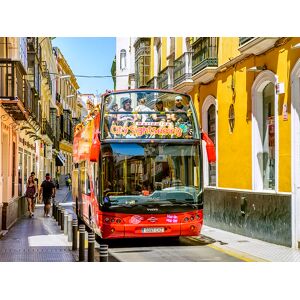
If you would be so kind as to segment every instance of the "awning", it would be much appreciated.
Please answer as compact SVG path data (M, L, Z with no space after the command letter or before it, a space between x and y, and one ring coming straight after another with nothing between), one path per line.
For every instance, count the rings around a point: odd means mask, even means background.
M62 153L60 152L59 152L56 157L56 166L64 166L65 161L66 159Z

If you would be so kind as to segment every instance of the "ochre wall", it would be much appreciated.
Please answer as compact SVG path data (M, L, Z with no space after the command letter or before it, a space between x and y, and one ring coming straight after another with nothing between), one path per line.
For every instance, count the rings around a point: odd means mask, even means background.
M300 55L300 49L292 49L291 46L300 42L300 38L293 38L285 44L274 48L258 56L251 55L242 61L222 72L217 73L214 80L206 85L195 86L191 92L200 120L202 123L201 108L206 97L209 95L216 96L218 107L218 186L223 188L252 189L252 100L251 89L256 77L259 73L245 71L250 67L266 65L268 69L278 76L278 81L284 83L285 89L285 93L278 96L278 122L279 132L278 136L279 150L279 177L278 182L279 192L291 192L291 95L290 74ZM238 46L238 38L221 38L219 44L219 63L228 61L228 57L235 57L239 52L236 50ZM232 134L229 128L228 115L230 103L234 103L235 113L235 126ZM283 103L287 104L288 110L288 120L284 121L282 114ZM235 96L233 98L232 81L234 77Z

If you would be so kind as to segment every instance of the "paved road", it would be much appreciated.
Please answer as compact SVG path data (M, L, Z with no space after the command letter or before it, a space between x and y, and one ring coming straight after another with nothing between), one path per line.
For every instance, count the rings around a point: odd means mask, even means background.
M214 244L215 240L211 239L208 237L186 238L182 237L178 239L160 239L156 238L119 240L105 241L109 246L110 261L133 262L232 262L245 261L238 255L230 255L215 249L210 246ZM70 193L64 200L63 206L69 211L72 211L72 197ZM99 245L96 242L96 252L95 256L97 259Z
M38 205L36 210L35 217L31 219L25 216L16 223L0 241L0 261L55 261L59 262L68 261L78 261L78 251L70 251L71 245L53 218L47 218L43 217L43 205ZM229 262L244 261L241 257L223 252L213 248L215 241L207 237L196 238L183 238L177 239L157 238L112 240L107 242L109 246L109 261L130 262ZM70 212L74 213L72 207L72 197L65 188L58 191L56 199ZM99 261L98 245L96 242L95 259ZM86 234L86 249L88 244Z
M233 262L244 261L237 256L232 256L214 249L209 246L209 239L188 238L182 237L179 239L165 239L154 238L111 241L109 243L109 252L117 261L128 262Z

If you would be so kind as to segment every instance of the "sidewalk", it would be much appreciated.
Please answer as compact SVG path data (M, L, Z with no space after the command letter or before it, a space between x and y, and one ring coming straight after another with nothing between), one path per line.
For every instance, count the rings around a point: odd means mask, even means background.
M70 247L71 243L68 243L67 238L63 233L53 218L44 217L43 204L36 204L35 215L32 219L27 215L18 220L18 221L4 236L0 241L0 262L11 262L15 261L22 262L73 262L77 260L78 254L70 251ZM56 198L59 201L63 201L68 191L65 187L57 191Z
M24 262L64 262L73 262L78 261L78 253L70 251L71 243L67 241L67 236L64 235L57 223L53 218L47 218L43 217L43 204L37 204L34 219L27 216L22 217L0 240L0 262L11 262L15 261ZM300 262L300 250L293 249L278 245L265 242L203 225L202 236L192 238L205 243L210 247L233 256L240 257L247 261L295 262ZM56 191L56 201L60 202L68 211L74 213L72 207L72 198L71 194L65 186ZM95 248L100 247L96 242ZM114 261L111 257L108 261Z
M249 261L260 261L283 262L300 262L300 250L293 249L287 247L269 243L254 239L229 232L206 226L203 226L202 232L202 236L197 239L212 239L210 246L211 247L220 251L231 253L235 253L240 256L247 257L249 258Z

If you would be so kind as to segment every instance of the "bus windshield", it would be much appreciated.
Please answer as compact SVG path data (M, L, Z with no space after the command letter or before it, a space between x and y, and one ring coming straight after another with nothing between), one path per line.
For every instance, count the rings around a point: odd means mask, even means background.
M103 110L104 112L104 123L102 135L102 139L135 139L139 138L146 139L199 139L199 134L196 125L196 117L192 102L189 96L172 92L168 92L153 90L137 91L117 92L109 94L104 98Z
M132 205L147 204L155 202L160 204L181 203L197 204L199 195L201 190L200 165L200 148L199 144L182 145L169 144L121 143L112 143L108 144L104 144L101 150L102 154L102 180L103 202L108 201L113 205Z

